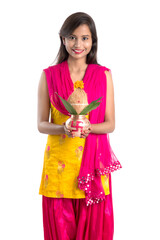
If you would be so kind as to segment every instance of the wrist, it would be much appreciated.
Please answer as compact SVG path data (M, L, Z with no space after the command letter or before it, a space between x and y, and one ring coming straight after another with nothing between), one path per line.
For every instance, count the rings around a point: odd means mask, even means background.
M66 134L65 129L65 125L63 123L62 128L62 134Z
M94 124L91 124L90 128L91 126L91 132L89 133L93 133L94 131Z

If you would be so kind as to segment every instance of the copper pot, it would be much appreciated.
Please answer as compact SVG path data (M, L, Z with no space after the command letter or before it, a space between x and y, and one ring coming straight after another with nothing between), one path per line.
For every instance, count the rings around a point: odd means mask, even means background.
M88 130L88 127L89 129L91 125L89 120L85 117L87 115L71 115L71 116L65 123L65 125L68 130L72 130L73 133L74 131L75 137L80 137L81 135L82 130L85 131L83 130Z

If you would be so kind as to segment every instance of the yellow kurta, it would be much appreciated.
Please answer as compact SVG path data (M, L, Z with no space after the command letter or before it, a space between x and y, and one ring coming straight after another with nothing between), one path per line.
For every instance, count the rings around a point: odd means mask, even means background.
M85 198L85 191L78 189L78 182L77 178L79 175L84 147L86 139L77 137L73 138L69 138L66 134L62 134L58 135L48 135L47 143L45 148L43 168L41 182L39 192L39 194L49 197L56 198L69 198L76 199ZM51 103L51 122L57 124L62 125L70 116L65 115L58 111ZM103 187L106 195L110 194L109 189L109 177L105 176L101 176L102 182ZM89 114L85 116L89 119Z

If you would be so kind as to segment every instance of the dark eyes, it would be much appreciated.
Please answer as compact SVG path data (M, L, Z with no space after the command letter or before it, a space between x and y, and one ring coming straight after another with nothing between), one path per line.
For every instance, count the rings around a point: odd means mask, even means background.
M71 40L74 40L76 38L73 36L69 36L70 41ZM86 37L81 38L84 40L89 39Z
M83 41L85 39L89 39L87 37L83 37Z
M69 39L73 40L75 37L71 36L69 36Z

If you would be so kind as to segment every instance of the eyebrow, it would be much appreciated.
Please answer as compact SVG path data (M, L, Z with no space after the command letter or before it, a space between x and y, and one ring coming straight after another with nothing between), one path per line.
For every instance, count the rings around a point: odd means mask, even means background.
M77 35L71 34L72 36L76 36ZM88 36L89 38L89 35L81 35L84 36Z

